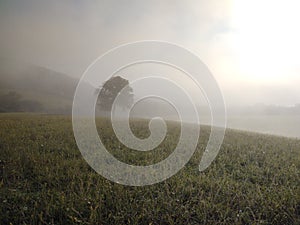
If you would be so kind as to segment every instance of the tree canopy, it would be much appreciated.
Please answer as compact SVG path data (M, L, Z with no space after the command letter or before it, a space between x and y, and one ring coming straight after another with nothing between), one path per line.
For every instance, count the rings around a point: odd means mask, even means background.
M98 98L98 105L100 106L100 110L111 111L112 109L113 103L122 90L124 87L124 89L121 96L120 97L119 106L123 108L128 108L133 101L133 91L131 87L129 85L129 80L125 79L120 76L116 76L112 77L108 80L100 87L99 86L100 92Z

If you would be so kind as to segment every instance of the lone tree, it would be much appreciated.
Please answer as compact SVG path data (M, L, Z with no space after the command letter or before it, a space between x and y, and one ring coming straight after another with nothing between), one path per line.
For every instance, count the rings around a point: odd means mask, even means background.
M101 87L99 87L100 91L97 104L99 105L101 110L107 111L111 111L112 109L113 103L116 98L120 93L122 91L122 95L120 97L119 106L123 108L128 108L131 104L133 101L133 91L131 87L129 85L129 81L119 76L115 76L106 81ZM122 90L124 88L123 92Z

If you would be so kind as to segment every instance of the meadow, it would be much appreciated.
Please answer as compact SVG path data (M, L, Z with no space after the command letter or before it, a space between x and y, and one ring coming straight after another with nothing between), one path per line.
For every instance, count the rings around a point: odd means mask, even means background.
M211 129L206 126L201 127L201 133L197 148L192 158L182 170L172 177L163 182L149 186L138 187L124 186L110 181L97 174L85 161L78 149L73 135L71 117L54 115L21 114L0 114L0 224L225 224L300 224L300 140L291 138L267 135L227 129L220 153L208 169L200 173L197 169ZM99 119L97 125L100 137L116 158L132 164L145 165L157 162L167 157L176 145L180 129L176 123L168 122L168 134L163 143L151 152L142 153L128 149L120 144L114 136L108 120ZM133 132L141 138L150 135L144 120L131 121Z

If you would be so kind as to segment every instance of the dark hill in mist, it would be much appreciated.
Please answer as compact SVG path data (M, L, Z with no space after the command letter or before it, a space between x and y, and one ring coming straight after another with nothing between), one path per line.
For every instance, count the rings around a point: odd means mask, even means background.
M43 67L7 60L0 60L0 95L5 98L9 93L17 93L21 97L20 101L24 104L29 102L37 104L41 106L38 110L34 110L27 107L16 110L14 111L39 111L47 113L70 113L74 94L78 80L77 80L66 75Z

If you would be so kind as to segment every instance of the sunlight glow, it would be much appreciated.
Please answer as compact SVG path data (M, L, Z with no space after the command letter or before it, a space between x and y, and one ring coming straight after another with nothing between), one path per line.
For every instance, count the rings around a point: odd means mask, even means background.
M233 4L232 19L232 24L234 28L232 42L237 58L239 70L242 75L247 80L255 82L287 82L296 76L297 66L299 70L300 48L299 42L300 38L300 15L299 11L300 7L300 1L294 0L281 1L263 0L235 0Z

